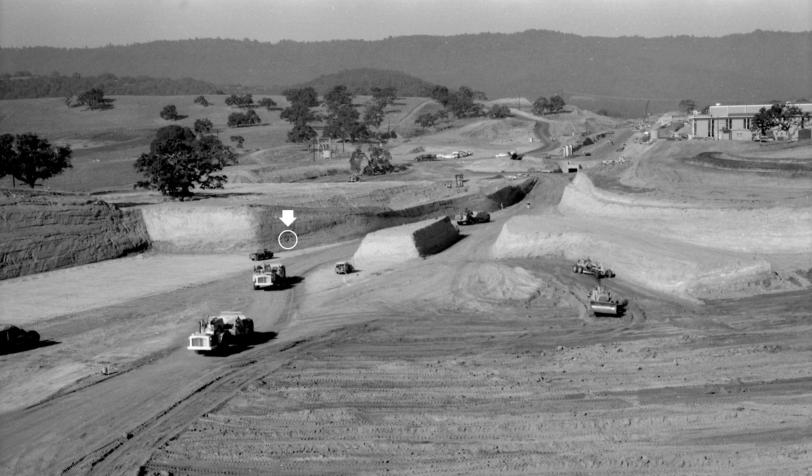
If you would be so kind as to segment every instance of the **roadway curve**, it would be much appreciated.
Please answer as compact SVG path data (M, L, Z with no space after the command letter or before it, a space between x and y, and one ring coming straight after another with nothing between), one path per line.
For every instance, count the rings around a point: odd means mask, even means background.
M267 339L279 331L279 337L271 342L225 357L203 357L185 350L181 341L175 350L159 356L152 362L95 384L59 395L34 406L0 415L0 473L21 475L56 474L110 474L130 471L138 460L145 460L156 443L154 435L170 435L179 430L190 420L214 408L227 399L244 384L266 373L285 360L278 352L289 344L281 330L288 324L297 287L273 292L255 292L242 274L223 282L219 294L237 288L244 298L246 314L254 318L256 330ZM315 267L351 254L358 242L353 242L301 256L288 266L289 275L302 276ZM202 286L198 298L216 300L218 291ZM117 456L124 456L124 462L119 466ZM55 335L55 341L63 337Z

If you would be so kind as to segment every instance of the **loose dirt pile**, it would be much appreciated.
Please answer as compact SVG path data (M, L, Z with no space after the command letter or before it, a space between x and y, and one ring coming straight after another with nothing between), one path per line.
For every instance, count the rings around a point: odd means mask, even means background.
M451 224L449 217L445 216L440 218L427 220L377 231L366 235L353 257L354 264L361 269L378 269L440 252L450 246L458 240L459 231Z
M138 211L123 211L102 201L91 200L86 196L72 196L18 192L6 192L0 199L0 256L2 260L0 268L0 279L4 279L118 257L147 248L149 244L149 236Z

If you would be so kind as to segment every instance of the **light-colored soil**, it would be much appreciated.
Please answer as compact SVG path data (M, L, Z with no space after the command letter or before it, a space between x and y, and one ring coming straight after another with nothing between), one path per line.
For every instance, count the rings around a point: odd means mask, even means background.
M218 276L187 286L174 281L171 267L177 258L159 256L149 269L132 266L134 294L112 305L105 293L88 294L82 310L44 318L34 326L50 345L1 357L4 411L0 416L0 472L7 474L262 474L541 474L806 474L812 471L812 387L809 267L804 264L803 243L775 253L758 250L741 255L742 262L796 267L770 294L764 282L730 298L683 299L634 275L634 269L647 269L653 277L675 271L669 260L656 267L657 247L682 259L723 264L737 252L701 241L701 234L723 233L729 223L703 219L700 212L669 220L696 227L693 239L648 224L651 206L726 208L748 214L779 207L788 219L809 212L803 189L807 177L718 171L687 165L678 160L710 149L708 144L659 142L637 148L627 131L616 133L617 142L629 141L626 165L589 168L594 193L564 174L542 174L533 192L518 205L492 214L493 222L462 228L462 239L438 254L341 276L334 274L334 262L352 257L361 240L284 257L292 283L285 289L261 292L250 289L247 256L212 267ZM593 235L596 241L643 247L652 262L632 264L603 285L631 302L621 318L595 318L587 310L587 294L595 279L572 273L570 257L544 253L504 256L493 247L517 222L549 234L575 232ZM252 345L221 356L196 355L183 347L199 318L226 309L243 311L254 319L260 335ZM466 164L485 159L502 145L471 139L479 157L415 165L403 181L448 181ZM560 201L574 189L598 203L619 202L645 208L641 211L605 217ZM59 300L40 286L60 279L59 271L16 286L10 297L40 296L43 309L58 309ZM431 137L413 138L397 147L454 147L467 141L448 132L433 143ZM593 148L594 162L616 157L616 145L604 142ZM69 280L89 284L97 268L78 268ZM373 200L376 179L346 200ZM249 195L224 194L211 202L250 203ZM719 145L719 149L746 157L749 145ZM551 140L565 142L563 123L549 126ZM304 187L286 189L299 200L313 200ZM471 187L492 177L465 172ZM588 242L569 251L590 255ZM789 239L796 239L802 228L786 228ZM413 159L406 151L396 153L396 162ZM710 285L728 285L720 274ZM714 275L722 265L700 270Z

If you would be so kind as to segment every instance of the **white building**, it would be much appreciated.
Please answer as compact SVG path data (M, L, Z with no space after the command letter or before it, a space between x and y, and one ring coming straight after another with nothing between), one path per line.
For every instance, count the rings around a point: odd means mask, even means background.
M721 140L752 140L752 134L750 130L752 117L759 112L761 108L770 108L773 104L757 104L753 105L721 105L709 106L709 114L698 114L690 117L692 135L696 138L713 138ZM812 113L812 103L798 103L792 105L796 106L804 113Z

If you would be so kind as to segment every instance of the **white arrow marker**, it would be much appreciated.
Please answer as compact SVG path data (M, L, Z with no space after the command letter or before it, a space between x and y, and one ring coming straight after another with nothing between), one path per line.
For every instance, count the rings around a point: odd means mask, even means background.
M290 226L296 219L294 215L294 211L292 210L283 210L282 215L280 219L286 226Z

